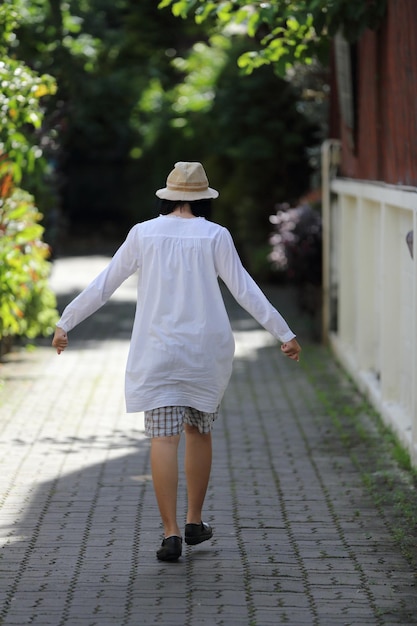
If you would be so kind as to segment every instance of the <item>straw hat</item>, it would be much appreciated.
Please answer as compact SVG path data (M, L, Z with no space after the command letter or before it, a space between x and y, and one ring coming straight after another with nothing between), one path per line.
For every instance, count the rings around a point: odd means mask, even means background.
M168 176L166 183L166 187L156 191L156 196L162 199L177 201L190 201L204 199L217 198L219 194L216 190L209 187L207 177L203 166L198 162L177 162Z

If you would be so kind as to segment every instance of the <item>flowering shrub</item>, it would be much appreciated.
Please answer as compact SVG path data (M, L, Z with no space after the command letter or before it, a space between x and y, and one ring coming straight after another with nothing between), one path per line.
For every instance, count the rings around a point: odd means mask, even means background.
M51 334L58 317L55 297L48 285L51 264L48 262L49 248L42 240L44 228L38 223L42 217L34 205L32 196L23 190L11 187L10 182L6 176L1 183L0 212L0 341L13 336L22 336L30 338Z
M54 79L46 75L40 76L26 64L16 58L15 49L22 6L17 0L0 3L0 80L1 84L0 101L0 352L10 347L11 338L18 336L30 338L51 333L58 318L55 297L47 284L50 270L49 248L42 240L44 230L40 223L42 216L35 206L33 196L15 185L26 184L30 178L32 188L35 181L43 180L45 165L39 140L43 116L42 97L55 93L56 87Z
M269 259L274 269L282 273L294 283L301 285L309 284L317 286L321 286L322 266L321 256L322 252L322 234L321 217L318 211L314 210L310 205L306 204L291 208L288 204L279 204L276 214L270 216L270 221L274 226L274 231L269 239L272 250L269 255Z

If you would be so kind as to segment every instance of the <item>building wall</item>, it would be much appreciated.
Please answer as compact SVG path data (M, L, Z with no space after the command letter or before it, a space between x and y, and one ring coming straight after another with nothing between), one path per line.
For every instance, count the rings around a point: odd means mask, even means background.
M417 232L417 199L416 188L340 178L330 179L323 170L323 180L328 180L323 186L323 207L328 206L323 213L323 250L329 262L323 264L325 281L323 287L323 318L327 320L325 337L341 363L375 407L386 424L391 427L410 454L411 462L417 466L417 241L411 251L406 242L407 234L411 231Z
M387 16L378 31L366 31L357 45L352 48L352 70L353 104L355 116L354 128L348 128L340 114L337 89L333 89L333 98L331 106L331 136L342 140L342 152L341 175L346 177L382 181L392 184L417 186L417 0L388 0Z
M377 32L367 31L356 45L350 45L339 35L335 36L329 125L331 138L324 142L322 150L323 228L323 337L327 339L340 360L408 450L413 463L417 468L417 324L417 92L417 0L388 0L386 17ZM332 164L332 156L337 155L338 174ZM407 242L411 233L415 234L411 251Z

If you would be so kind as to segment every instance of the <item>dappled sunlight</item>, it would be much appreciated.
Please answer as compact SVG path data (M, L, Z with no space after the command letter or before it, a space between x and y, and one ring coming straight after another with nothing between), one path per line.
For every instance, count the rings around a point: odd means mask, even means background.
M267 331L261 330L239 331L234 330L235 344L235 358L254 360L258 359L258 351L263 348L269 347L278 346L278 343Z
M199 624L204 621L233 623L240 602L239 623L246 623L256 614L256 624L269 624L286 615L284 605L293 606L297 586L297 602L305 603L306 589L318 607L324 592L333 604L331 620L342 614L345 621L358 614L368 623L375 622L370 593L377 607L399 615L397 623L409 623L402 602L413 610L411 572L388 534L381 507L375 507L361 484L358 462L375 454L366 437L361 441L350 418L339 419L340 407L355 408L351 387L342 389L329 409L321 400L310 380L314 373L319 391L332 397L343 380L326 351L310 345L310 366L298 367L283 357L277 342L239 307L229 294L224 294L236 341L234 372L214 430L212 477L205 506L205 518L216 528L212 542L185 551L174 568L156 561L155 550L160 544L161 531L150 471L150 440L145 437L143 413L125 413L123 390L124 367L129 343L128 328L136 304L126 290L122 300L112 301L70 333L70 346L60 357L42 343L37 350L8 356L3 369L8 371L0 398L0 449L2 477L0 536L4 593L2 624L72 624L81 620L92 624L154 624L156 615L171 614L174 606L178 623ZM272 290L274 297L298 331L301 324L288 291ZM71 289L62 282L61 302L91 277L83 271L70 275ZM186 495L184 472L181 467L178 497L178 517L185 521ZM313 611L304 608L300 623L313 623ZM355 462L351 461L342 437L347 431ZM244 601L249 593L253 605L249 614ZM372 536L362 540L372 519ZM389 578L395 566L395 590ZM375 471L373 459L365 467Z
M71 294L72 298L81 291L110 263L111 256L98 255L86 258L83 264L83 257L69 257L60 259L54 262L49 283L57 297L61 297ZM112 300L136 301L136 275L132 274L116 291L112 296Z

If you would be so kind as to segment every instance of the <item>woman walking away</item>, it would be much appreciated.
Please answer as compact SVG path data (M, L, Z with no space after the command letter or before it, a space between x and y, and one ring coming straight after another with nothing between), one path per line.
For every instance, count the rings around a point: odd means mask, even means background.
M155 192L160 200L160 216L135 225L106 268L65 309L58 323L52 344L59 354L68 346L68 332L102 306L125 279L138 270L137 305L125 375L125 392L127 412L144 412L146 433L151 439L151 466L153 483L164 531L162 544L156 553L160 561L176 561L182 554L182 534L177 522L178 446L181 434L185 430L185 467L188 506L184 537L187 545L195 545L212 538L213 530L202 518L202 511L210 475L212 456L211 430L218 415L220 403L231 376L234 351L234 340L218 282L219 276L238 303L281 343L281 351L291 359L298 361L301 348L283 317L272 305L242 265L228 229L208 220L211 200L218 197L218 192L210 187L203 166L197 162L178 162L168 176L165 187Z

